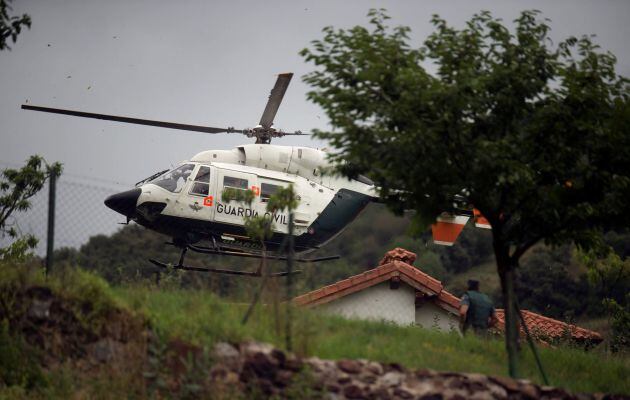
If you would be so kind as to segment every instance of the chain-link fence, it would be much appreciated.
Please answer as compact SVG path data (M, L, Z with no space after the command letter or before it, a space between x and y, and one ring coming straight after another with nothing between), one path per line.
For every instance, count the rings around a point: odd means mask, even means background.
M63 173L56 181L55 224L54 248L59 249L65 247L78 248L92 236L99 234L111 234L120 228L119 222L124 222L124 217L111 210L104 205L104 201L109 195L129 189L134 185L114 182L72 174ZM49 180L44 187L34 196L30 200L31 205L30 209L24 212L15 212L10 218L7 225L13 226L21 234L31 234L40 240L34 254L44 256L46 251L49 198ZM0 162L0 171L9 168L19 169L22 165ZM0 237L0 247L4 247L11 243L11 237Z

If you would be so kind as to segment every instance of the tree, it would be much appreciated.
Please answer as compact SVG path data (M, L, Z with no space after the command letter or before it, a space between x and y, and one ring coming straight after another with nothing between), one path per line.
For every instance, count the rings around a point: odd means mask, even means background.
M245 325L259 299L270 275L266 268L267 258L265 241L272 237L274 228L273 222L277 213L286 210L289 215L288 232L280 250L286 254L287 268L287 299L293 298L292 282L294 250L293 243L293 211L298 207L298 197L293 188L292 184L285 188L279 188L268 200L266 207L267 213L261 216L257 215L244 217L244 226L249 237L259 242L262 250L262 257L258 272L262 275L262 281L259 289L255 294L242 321ZM250 206L255 197L253 190L243 190L227 188L222 192L222 202L235 201L244 202ZM285 329L286 346L288 350L292 349L291 329L292 319L290 300L286 302L286 311L287 315ZM277 329L279 335L279 326L278 293L277 288L274 292L274 311Z
M605 258L600 258L593 251L583 254L583 260L588 269L588 277L591 284L596 288L603 299L602 304L604 310L612 320L611 329L610 347L613 352L630 350L630 294L628 290L630 286L630 258L623 259L613 252L608 253Z
M24 25L30 29L31 25L31 19L29 15L25 14L21 16L9 16L9 13L12 9L9 4L13 0L0 0L0 50L11 49L11 48L7 43L10 38L14 44Z
M539 241L555 244L570 242L589 249L601 242L600 229L628 226L627 200L630 193L630 116L628 80L615 74L615 56L601 51L589 37L569 38L552 48L547 20L540 20L538 11L523 11L515 21L513 32L488 12L476 13L461 30L452 27L436 15L431 19L435 29L420 48L413 48L409 39L410 27L387 27L388 17L382 9L369 11L371 30L360 26L345 30L324 27L324 37L300 53L318 68L303 79L314 88L307 96L326 111L335 132L318 132L319 137L328 140L337 151L331 156L341 174L352 177L364 173L374 180L384 201L395 211L416 210L416 225L427 227L440 212L451 210L454 194L461 193L488 219L492 227L493 245L506 313L506 345L511 376L517 376L517 318L514 293L515 271L523 254Z
M54 173L58 177L62 169L61 164L57 163L49 165L40 156L31 156L24 167L17 169L5 169L0 175L0 235L16 240L6 248L0 248L0 259L13 258L21 259L37 245L37 239L32 235L20 235L15 223L11 222L10 217L14 212L27 211L30 207L29 199L37 193L43 186L46 180Z

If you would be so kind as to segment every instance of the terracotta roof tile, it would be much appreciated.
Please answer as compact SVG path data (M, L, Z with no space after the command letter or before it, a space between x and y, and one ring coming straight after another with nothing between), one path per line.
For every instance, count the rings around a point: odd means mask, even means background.
M451 313L456 313L459 305L459 299L443 289L441 282L411 265L407 264L404 260L410 261L415 260L416 254L400 248L396 248L385 255L380 266L297 297L293 300L299 305L312 306L327 303L363 289L386 281L395 276L400 276L403 281L418 290L430 294L438 295L435 303Z
M415 254L401 248L396 248L386 254L378 267L294 298L296 304L304 306L313 306L326 303L386 281L398 275L405 283L426 294L437 295L434 300L434 304L453 314L457 314L461 299L445 290L441 282L406 262L415 260ZM522 310L523 314L531 333L539 340L545 341L549 339L562 338L569 332L574 340L588 340L598 342L603 340L599 333L572 325L525 310ZM504 313L502 309L497 309L498 324L499 330L504 331Z
M523 316L531 335L537 339L545 341L564 338L570 335L573 340L582 341L588 341L601 342L604 338L597 332L593 331L560 321L526 310L522 310ZM505 328L505 317L503 309L497 309L497 316L499 329L503 331ZM520 327L521 335L525 334L523 328Z

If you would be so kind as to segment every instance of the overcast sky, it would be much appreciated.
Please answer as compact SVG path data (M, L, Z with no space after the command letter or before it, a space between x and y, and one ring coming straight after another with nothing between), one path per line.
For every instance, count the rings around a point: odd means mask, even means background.
M392 17L392 25L410 25L414 41L418 44L431 32L430 14L437 13L456 26L460 26L476 12L485 9L510 22L524 9L541 9L544 16L551 19L552 37L556 42L570 35L596 34L598 43L618 57L618 71L630 77L630 1L305 1L221 1L13 0L14 13L29 13L34 25L20 35L12 50L0 52L0 162L20 163L32 154L44 155L48 161L63 161L67 173L131 184L158 170L165 169L205 149L228 149L251 140L237 135L211 135L85 119L19 110L20 104L26 101L30 104L211 126L253 127L258 123L276 74L283 72L296 73L274 122L277 127L290 131L326 127L326 119L321 110L306 100L307 87L300 77L312 69L297 53L312 40L320 38L323 26L348 27L366 23L366 13L371 8L384 6ZM283 138L273 143L321 147L326 144L306 138Z

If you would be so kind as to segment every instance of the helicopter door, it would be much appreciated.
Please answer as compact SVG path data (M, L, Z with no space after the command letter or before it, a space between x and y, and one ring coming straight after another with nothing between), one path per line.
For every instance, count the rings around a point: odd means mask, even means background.
M204 165L199 165L191 176L187 191L184 191L180 198L180 202L182 202L182 216L187 218L210 221L214 218L214 189L216 186L214 183L215 174L210 171L214 168Z
M217 169L217 189L216 194L215 221L238 225L244 225L244 217L255 215L256 210L253 204L251 206L241 202L235 201L225 202L221 200L221 194L225 188L229 188L239 190L244 190L252 189L256 195L257 185L257 179L256 175L238 171Z
M259 181L260 189L260 196L255 199L254 202L260 215L267 214L267 205L271 196L275 194L280 189L288 186L288 182L283 182L272 180L268 178L261 177ZM276 213L273 217L273 230L279 232L285 233L288 232L288 215L285 211Z

